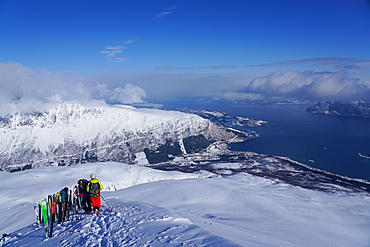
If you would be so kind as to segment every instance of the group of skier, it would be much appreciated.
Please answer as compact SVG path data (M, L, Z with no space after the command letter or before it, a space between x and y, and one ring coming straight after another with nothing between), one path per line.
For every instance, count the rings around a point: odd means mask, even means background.
M91 180L89 181L85 179L79 179L78 184L75 188L75 192L74 192L77 196L78 202L80 206L81 206L85 213L89 213L93 212L95 214L99 214L99 213L101 202L100 192L103 188L103 186L99 179L97 179L95 174L91 174L90 177Z
M78 210L82 208L84 210L84 214L94 213L95 215L99 214L101 203L101 197L100 192L103 188L102 184L95 174L90 174L90 181L83 179L79 180L73 191L66 187L54 195L49 195L48 198L43 200L39 204L35 203L34 207L39 225L43 223L45 227L45 232L47 237L52 237L53 225L56 220L58 223L64 222L66 218L69 219L72 215L73 208L75 209L76 215L76 220L78 217Z

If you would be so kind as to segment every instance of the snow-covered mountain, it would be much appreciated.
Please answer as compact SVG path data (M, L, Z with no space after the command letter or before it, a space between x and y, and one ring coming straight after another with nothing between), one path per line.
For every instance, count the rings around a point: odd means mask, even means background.
M48 165L55 166L60 166L92 161L116 161L130 163L134 163L143 158L148 163L171 160L174 156L198 151L207 147L212 143L219 141L226 141L240 137L242 133L236 131L195 115L183 113L176 111L168 111L120 105L112 106L88 106L72 103L63 103L44 112L18 113L0 118L0 157L1 171L16 171Z

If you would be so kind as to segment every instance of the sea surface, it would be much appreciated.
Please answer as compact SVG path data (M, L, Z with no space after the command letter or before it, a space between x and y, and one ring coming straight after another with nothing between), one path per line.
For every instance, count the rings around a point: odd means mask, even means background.
M260 131L260 137L240 143L231 144L231 150L238 151L251 151L266 154L289 157L295 160L313 167L319 168L327 171L354 178L359 178L370 179L370 159L360 157L357 153L370 153L370 119L351 117L314 114L306 112L306 109L313 104L254 105L208 102L200 101L183 101L163 104L168 108L177 107L185 107L197 109L204 109L221 111L231 115L242 116L255 119L268 121L268 126L261 127L237 128L243 130L250 129Z

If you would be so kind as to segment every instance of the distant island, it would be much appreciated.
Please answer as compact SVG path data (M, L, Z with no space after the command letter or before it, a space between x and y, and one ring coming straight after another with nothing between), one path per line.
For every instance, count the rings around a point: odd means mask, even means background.
M317 104L308 108L306 111L311 113L322 114L334 115L349 116L355 117L370 118L370 103L362 101L346 102L340 102L334 101L332 102L320 102Z

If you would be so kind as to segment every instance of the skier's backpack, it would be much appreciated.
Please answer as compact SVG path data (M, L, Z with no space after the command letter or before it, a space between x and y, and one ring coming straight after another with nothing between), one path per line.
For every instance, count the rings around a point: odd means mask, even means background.
M65 187L64 189L62 189L59 193L59 198L60 202L65 203L67 202L68 198L68 189L67 191Z
M86 190L88 182L88 180L84 179L80 179L78 182L78 187L79 195L85 195L87 194Z
M98 197L98 196L100 193L100 186L98 182L90 182L90 196L93 197Z

